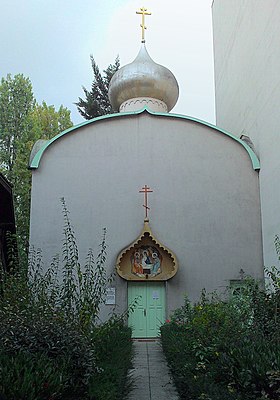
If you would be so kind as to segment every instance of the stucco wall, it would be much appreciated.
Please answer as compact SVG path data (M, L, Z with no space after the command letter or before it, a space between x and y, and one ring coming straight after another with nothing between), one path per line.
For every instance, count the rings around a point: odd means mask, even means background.
M280 232L280 215L279 211L280 197L280 187L279 183L280 175L280 144L279 137L280 115L279 111L280 97L280 48L279 44L280 30L280 2L276 0L227 0L214 0L213 5L213 20L215 71L216 103L217 125L239 136L243 134L248 135L254 143L261 162L260 184L264 254L264 262L266 266L277 265L278 262L274 247L274 235Z
M31 244L42 248L48 259L60 249L63 221L59 198L65 197L82 255L92 246L97 253L103 227L107 227L108 265L113 270L118 253L139 235L144 220L143 197L137 192L145 183L155 191L149 196L150 214L150 224L154 235L177 255L179 263L179 273L168 282L168 305L170 310L182 305L185 293L193 300L197 299L202 288L223 291L231 279L238 278L240 268L255 277L262 277L262 254L258 176L245 149L232 139L211 128L195 122L144 114L104 120L83 127L60 138L45 151L38 169L33 170L31 220ZM118 303L122 309L126 307L126 282L117 277L116 282Z

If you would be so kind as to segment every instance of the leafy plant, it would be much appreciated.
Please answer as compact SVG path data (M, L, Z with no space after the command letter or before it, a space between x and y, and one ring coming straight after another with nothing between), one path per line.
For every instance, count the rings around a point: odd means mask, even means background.
M184 306L174 312L170 322L165 324L161 329L163 348L174 376L175 382L182 399L199 399L218 400L222 399L243 400L279 399L280 387L279 371L280 367L280 342L278 318L278 310L279 282L277 276L278 272L271 270L272 280L275 286L273 291L265 292L260 284L249 277L245 281L245 287L240 296L224 301L215 296L207 296L203 292L200 301L193 306L186 300Z
M0 354L0 392L8 399L35 400L41 400L58 399L67 394L67 390L70 371L69 365L65 359L56 360L52 360L43 354L39 354L33 355L29 353L20 351L19 353L10 355L2 352Z
M44 399L113 399L117 392L121 397L124 391L127 371L131 357L130 330L124 326L123 317L112 316L110 320L104 324L97 324L100 308L105 299L106 288L112 282L113 276L107 275L106 264L106 236L104 231L99 253L95 261L92 250L90 250L84 268L81 267L78 248L66 205L64 199L61 199L64 218L64 235L62 257L56 254L49 267L44 269L41 250L31 249L29 256L29 268L11 268L10 273L1 270L2 293L0 300L0 393L6 396L7 400L16 399L29 400Z
M123 324L123 320L119 318L114 317L102 325L95 327L92 333L92 338L96 348L96 361L100 368L97 379L93 375L89 382L89 393L91 399L114 400L123 400L124 396L128 393L130 386L130 382L127 376L128 369L131 368L132 344L131 337L131 329Z

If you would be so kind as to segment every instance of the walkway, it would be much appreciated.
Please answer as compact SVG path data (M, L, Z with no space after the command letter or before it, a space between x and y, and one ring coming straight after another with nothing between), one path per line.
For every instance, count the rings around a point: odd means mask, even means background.
M134 368L132 372L133 389L128 397L128 400L177 400L179 399L167 366L165 358L163 354L160 342L158 340L154 341L134 341L134 348L135 355L134 362Z

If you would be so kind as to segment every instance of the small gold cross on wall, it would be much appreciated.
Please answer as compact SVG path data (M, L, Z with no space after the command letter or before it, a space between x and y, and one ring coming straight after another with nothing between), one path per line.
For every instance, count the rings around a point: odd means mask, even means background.
M144 203L143 207L145 208L145 220L143 220L149 222L148 215L148 210L150 210L150 208L148 206L148 193L152 193L153 191L146 184L140 191L139 189L139 193L144 193Z
M136 11L136 14L138 14L142 15L142 24L141 22L140 26L142 29L142 42L145 43L145 29L147 29L147 27L145 25L145 16L147 15L151 15L151 13L147 11L147 9L143 6L144 7L140 8L140 11Z

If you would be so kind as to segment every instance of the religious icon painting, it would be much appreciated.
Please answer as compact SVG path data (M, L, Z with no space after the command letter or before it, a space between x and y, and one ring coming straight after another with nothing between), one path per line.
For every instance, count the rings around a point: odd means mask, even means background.
M131 261L132 273L140 277L144 277L147 275L150 277L154 277L161 273L161 268L162 256L157 248L153 246L147 246L141 245L143 246L137 247L134 249L131 257Z

